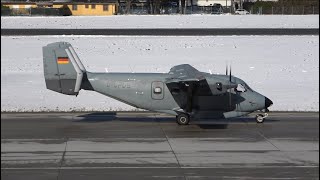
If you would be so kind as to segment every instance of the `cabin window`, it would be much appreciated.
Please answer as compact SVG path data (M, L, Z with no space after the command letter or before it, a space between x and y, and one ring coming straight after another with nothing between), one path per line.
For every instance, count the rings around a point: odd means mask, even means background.
M239 92L245 92L246 91L245 87L241 84L238 84L236 88L236 91Z
M223 83L220 82L216 83L216 86L219 91L223 90L222 89L222 84Z
M154 89L154 93L157 94L161 94L162 92L162 91L161 87L155 87Z
M72 10L77 10L77 5L72 5Z
M94 4L92 4L91 7L91 9L96 9L96 5Z
M103 5L103 11L108 11L108 5Z
M88 9L89 7L89 5L87 4L85 4L85 8Z

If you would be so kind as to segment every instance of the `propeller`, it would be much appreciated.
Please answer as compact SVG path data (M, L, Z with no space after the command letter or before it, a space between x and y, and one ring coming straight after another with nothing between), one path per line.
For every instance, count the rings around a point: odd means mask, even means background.
M230 111L232 108L232 106L231 97L232 99L231 94L231 90L229 89L228 95L229 105L229 107ZM230 68L229 73L229 87L230 89L232 82L232 76L231 78L232 72L231 73L232 69L231 71L231 65L229 65L229 70ZM226 75L228 75L228 65L226 65Z
M229 94L229 104L230 110L232 107L232 106L231 102L232 104L231 99L231 89L228 91L230 91ZM229 80L229 84L231 84L231 64L230 66L230 71Z
M228 67L226 63L226 75L228 75Z
M237 88L237 86L236 82L232 82L232 75L231 64L229 67L229 89L230 87L229 92L229 99L228 97L229 101L229 107L231 111L232 109L232 95L231 88ZM237 107L238 105L237 101L236 100L235 102L234 102ZM226 69L226 73L228 69L228 68L227 66ZM227 72L226 75L228 75Z
M230 66L230 73L229 78L229 82L231 82L231 64Z

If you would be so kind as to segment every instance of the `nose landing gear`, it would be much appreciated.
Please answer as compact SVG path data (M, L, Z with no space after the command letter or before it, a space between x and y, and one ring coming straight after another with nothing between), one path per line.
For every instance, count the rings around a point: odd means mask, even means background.
M256 115L256 122L259 123L263 123L265 118L268 117L268 113L263 113L265 114L260 114Z

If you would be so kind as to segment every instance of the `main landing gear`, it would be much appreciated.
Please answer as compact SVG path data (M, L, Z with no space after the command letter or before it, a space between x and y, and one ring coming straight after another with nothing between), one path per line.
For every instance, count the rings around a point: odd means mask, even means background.
M180 114L177 116L176 115L176 120L179 125L188 125L190 121L190 116L187 114L182 114L184 113Z
M256 115L256 122L259 123L263 123L265 118L268 117L268 113L263 113L265 114L260 114Z

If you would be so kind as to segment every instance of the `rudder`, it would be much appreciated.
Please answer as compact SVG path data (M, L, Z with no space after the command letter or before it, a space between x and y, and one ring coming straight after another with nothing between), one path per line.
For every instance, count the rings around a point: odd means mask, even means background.
M81 87L82 79L86 71L84 67L79 58L72 47L70 43L66 42L57 42L55 43L51 43L43 47L43 52L44 74L47 89L64 94L71 95L78 95Z

